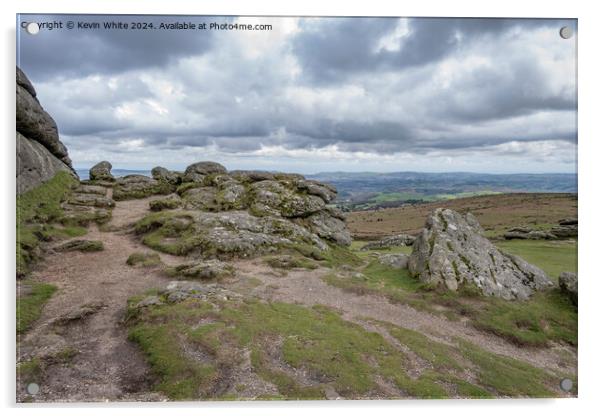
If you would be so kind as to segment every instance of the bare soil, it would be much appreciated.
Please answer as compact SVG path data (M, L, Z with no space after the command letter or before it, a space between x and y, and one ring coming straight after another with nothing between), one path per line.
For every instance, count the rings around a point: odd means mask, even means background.
M33 280L49 283L58 287L57 292L44 307L41 317L34 326L21 340L18 355L20 360L41 356L44 367L43 379L39 381L40 391L33 399L37 401L66 401L163 400L159 394L149 392L154 379L138 347L127 340L127 332L122 323L128 298L152 288L164 286L169 280L162 276L160 269L134 268L126 264L127 256L136 251L148 251L133 236L123 231L103 232L94 227L82 238L103 241L104 251L89 253L56 253L49 255L44 263L32 275ZM110 226L121 228L148 213L148 199L137 200L117 202ZM79 310L86 309L93 304L92 312L78 319L60 319L67 316L77 316ZM18 399L32 400L18 380ZM75 351L75 355L64 362L55 357L67 351ZM162 253L161 257L167 264L175 261Z

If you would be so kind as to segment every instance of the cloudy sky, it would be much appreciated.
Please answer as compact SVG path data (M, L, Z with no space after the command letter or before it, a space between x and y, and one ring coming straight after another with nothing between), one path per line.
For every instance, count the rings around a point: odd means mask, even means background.
M164 30L42 30L35 37L19 30L18 63L33 82L43 107L54 117L76 167L86 168L105 158L119 168L146 169L158 165L180 170L193 161L216 160L233 169L266 169L304 172L347 171L575 172L577 140L576 79L576 35L566 41L559 36L560 26L576 28L573 20L374 18L129 17L24 15L21 21L130 22L232 22L273 25L270 31Z

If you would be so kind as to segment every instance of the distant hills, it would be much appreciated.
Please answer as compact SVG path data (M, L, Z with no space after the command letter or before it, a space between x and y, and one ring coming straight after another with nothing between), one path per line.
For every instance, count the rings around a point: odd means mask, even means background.
M489 174L458 172L444 173L400 172L384 173L362 172L326 172L306 176L309 178L330 183L336 186L339 192L338 204L351 210L398 206L408 203L416 203L488 194L523 192L564 193L577 193L577 174Z

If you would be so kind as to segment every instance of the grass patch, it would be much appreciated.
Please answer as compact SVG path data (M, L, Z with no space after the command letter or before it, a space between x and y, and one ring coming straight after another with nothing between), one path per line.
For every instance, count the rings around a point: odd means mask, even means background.
M126 261L126 264L132 266L149 267L153 267L161 263L161 259L157 253L141 252L135 252L130 255Z
M17 297L16 322L16 329L18 334L25 332L39 317L44 305L57 290L56 286L44 283L30 282L26 284L30 287L28 294Z
M479 382L486 386L495 389L501 396L518 397L554 397L555 395L547 386L557 382L552 376L541 370L520 361L506 357L492 354L472 344L463 341L459 341L462 354L478 366L479 370L478 376Z
M495 243L499 248L512 254L520 256L528 262L538 266L546 273L551 280L558 282L558 276L562 271L577 272L577 241L571 240L552 241L536 240L511 240L509 241L501 241Z
M53 237L58 237L64 229L58 230L51 224L59 222L63 216L61 205L79 182L68 172L59 172L52 179L29 191L16 197L16 267L18 276L24 276L29 270L30 265L37 259L36 250L40 242ZM79 233L81 229L70 229L65 233Z
M267 303L251 300L237 302L214 299L210 302L193 298L179 303L144 308L131 319L130 339L140 344L159 379L157 388L173 399L236 399L245 386L225 391L220 388L225 377L243 362L243 351L250 350L251 366L257 375L276 386L278 394L257 398L280 399L323 399L328 385L345 398L367 398L382 395L377 380L385 380L397 387L404 394L418 398L443 398L451 395L470 398L501 397L549 397L555 394L550 388L556 381L552 376L523 362L488 352L472 344L457 339L452 346L437 342L417 332L381 322L373 321L431 365L417 378L410 378L406 372L408 357L379 334L344 320L333 310L319 305L312 308L283 303ZM465 381L462 375L467 366L477 377L477 383ZM300 370L313 380L310 385L295 376ZM201 361L185 350L203 351ZM130 306L138 302L137 298L129 300Z
M506 301L490 297L482 310L474 317L474 325L479 328L503 337L520 345L545 346L550 340L563 341L572 345L577 345L577 335L578 319L577 310L567 297L562 294L557 288L546 292L536 293L529 301Z
M218 301L206 302L196 299L189 299L181 303L146 308L134 317L130 339L139 343L149 356L149 362L161 380L157 387L174 399L212 398L223 376L222 371L240 361L240 356L231 353L219 364L222 351L241 351L251 348L251 363L257 375L278 387L278 394L271 399L324 399L324 390L329 384L342 396L350 398L373 397L379 389L375 377L386 378L413 396L422 398L447 397L446 391L436 378L424 377L414 380L405 375L405 355L386 342L379 334L367 331L358 325L345 321L334 311L322 306L311 308L282 303L264 303L257 301L234 302ZM216 373L210 372L199 377L197 373L183 373L183 368L194 368L195 360L178 353L184 344L193 344L209 357ZM311 377L314 383L306 385L294 376L295 372L286 368L302 370ZM199 325L202 320L212 322ZM172 386L186 386L174 390Z
M55 248L56 251L67 252L73 251L88 252L96 252L105 250L102 241L96 240L78 240L69 241Z
M357 294L374 293L386 296L390 301L407 304L415 308L444 316L454 321L466 316L474 326L502 337L519 345L534 346L543 346L552 341L565 342L572 345L577 345L577 309L557 290L549 290L534 294L528 301L507 301L499 298L482 296L474 286L464 285L456 293L438 288L430 288L409 275L408 270L394 270L373 260L362 272L367 279L347 278L332 273L324 278L327 283ZM567 241L534 241L514 240L496 243L502 248L525 259L544 270L549 276L557 276L562 271L576 271L577 242ZM365 252L368 257L381 251L371 250ZM357 243L353 248L357 248L361 243Z
M176 328L170 324L161 325L139 325L129 333L129 339L138 344L145 353L154 372L161 380L157 387L173 400L181 400L195 398L204 393L215 375L215 367L208 365L204 365L187 358L184 352L175 341L178 336Z
M149 206L151 211L158 211L174 209L181 207L182 202L179 198L174 196L163 198L155 200L149 202Z

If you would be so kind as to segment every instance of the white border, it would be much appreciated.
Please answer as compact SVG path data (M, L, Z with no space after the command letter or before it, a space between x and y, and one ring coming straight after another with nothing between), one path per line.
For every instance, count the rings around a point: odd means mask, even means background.
M417 0L400 4L390 0L348 1L307 0L303 1L223 0L217 2L182 0L98 0L76 1L20 0L18 4L3 1L1 18L3 35L2 49L2 123L4 133L1 139L3 196L1 229L3 233L1 255L3 268L4 300L2 308L5 321L3 338L0 395L10 413L20 410L14 406L14 292L14 197L15 193L14 176L15 169L14 120L15 16L16 12L45 13L101 13L275 15L356 15L503 17L550 17L579 18L579 206L580 228L579 272L581 276L579 362L579 399L551 400L359 402L259 403L203 403L165 407L160 405L111 405L109 411L126 414L143 406L145 414L151 415L174 411L199 414L242 413L253 415L286 414L290 415L325 414L338 411L351 415L364 415L372 409L380 415L408 412L424 414L484 414L493 415L529 411L548 415L585 413L599 405L600 390L600 327L598 321L601 290L597 259L601 246L599 232L602 228L599 212L600 206L600 141L600 86L599 77L602 72L600 61L601 21L591 1L562 1L528 2L524 0L508 0L497 2L467 0L439 1ZM71 405L66 409L53 405L37 409L30 406L24 409L27 413L37 410L47 415L62 414L82 414L81 405ZM105 407L85 406L87 414L105 414L109 409Z

